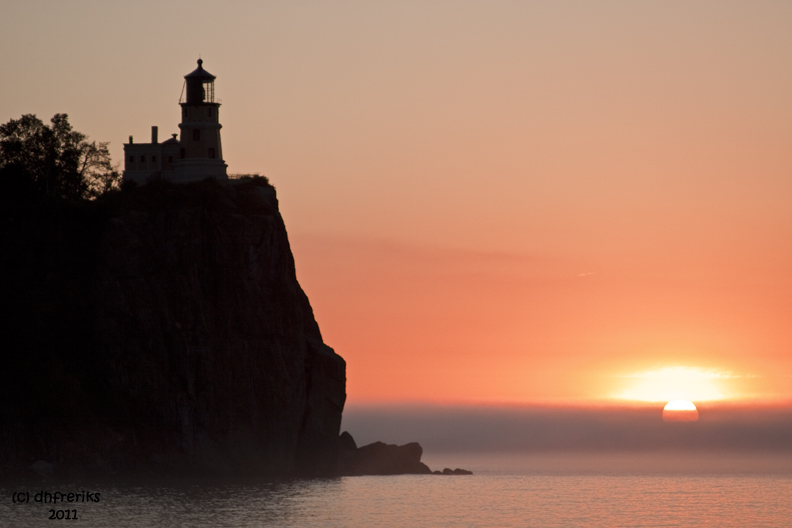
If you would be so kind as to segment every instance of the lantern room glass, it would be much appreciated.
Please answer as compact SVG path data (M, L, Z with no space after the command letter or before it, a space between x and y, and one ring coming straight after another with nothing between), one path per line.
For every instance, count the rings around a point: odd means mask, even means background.
M214 102L214 81L202 82L203 88L203 102L207 102L212 103Z

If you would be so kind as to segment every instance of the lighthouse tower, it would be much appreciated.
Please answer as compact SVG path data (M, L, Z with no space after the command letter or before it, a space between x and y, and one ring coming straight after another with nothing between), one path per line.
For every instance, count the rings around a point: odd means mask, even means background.
M180 125L180 150L178 158L173 164L174 170L173 181L178 183L203 180L208 177L213 177L219 180L227 180L227 166L223 160L220 135L219 110L220 103L215 99L214 82L216 77L202 68L203 61L198 59L198 68L185 76L185 95L180 102L182 116Z

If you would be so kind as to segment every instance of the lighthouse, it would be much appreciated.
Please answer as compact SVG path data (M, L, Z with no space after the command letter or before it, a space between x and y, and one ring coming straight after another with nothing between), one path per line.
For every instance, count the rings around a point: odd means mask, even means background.
M220 133L219 111L220 103L215 97L215 76L203 69L203 60L197 59L198 68L184 76L184 84L180 100L181 112L180 134L172 134L172 138L159 144L158 139L158 127L152 126L151 143L134 143L132 135L124 146L125 156L124 180L131 180L143 185L152 178L157 177L176 183L183 183L199 181L212 177L218 180L227 180L227 166L223 160Z
M214 82L216 77L203 69L203 60L197 59L198 68L184 76L185 84L183 92L187 95L180 102L181 109L180 138L181 149L178 161L174 165L175 171L173 182L180 182L200 180L210 177L227 180L227 165L223 162L220 135L219 110L220 104L215 98Z

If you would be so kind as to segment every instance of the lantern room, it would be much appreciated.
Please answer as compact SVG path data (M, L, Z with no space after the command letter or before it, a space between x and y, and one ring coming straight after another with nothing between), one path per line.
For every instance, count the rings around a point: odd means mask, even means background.
M186 100L180 101L189 105L210 104L216 103L214 95L214 84L215 76L204 70L202 66L203 62L200 58L197 62L198 66L195 70L185 76Z

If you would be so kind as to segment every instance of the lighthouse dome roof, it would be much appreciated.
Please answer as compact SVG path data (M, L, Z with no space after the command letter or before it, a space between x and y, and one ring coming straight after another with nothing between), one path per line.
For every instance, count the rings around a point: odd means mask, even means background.
M185 76L185 79L194 80L192 79L199 80L202 82L213 81L216 77L203 69L202 65L203 63L202 59L198 59L197 63L198 67L193 71Z

